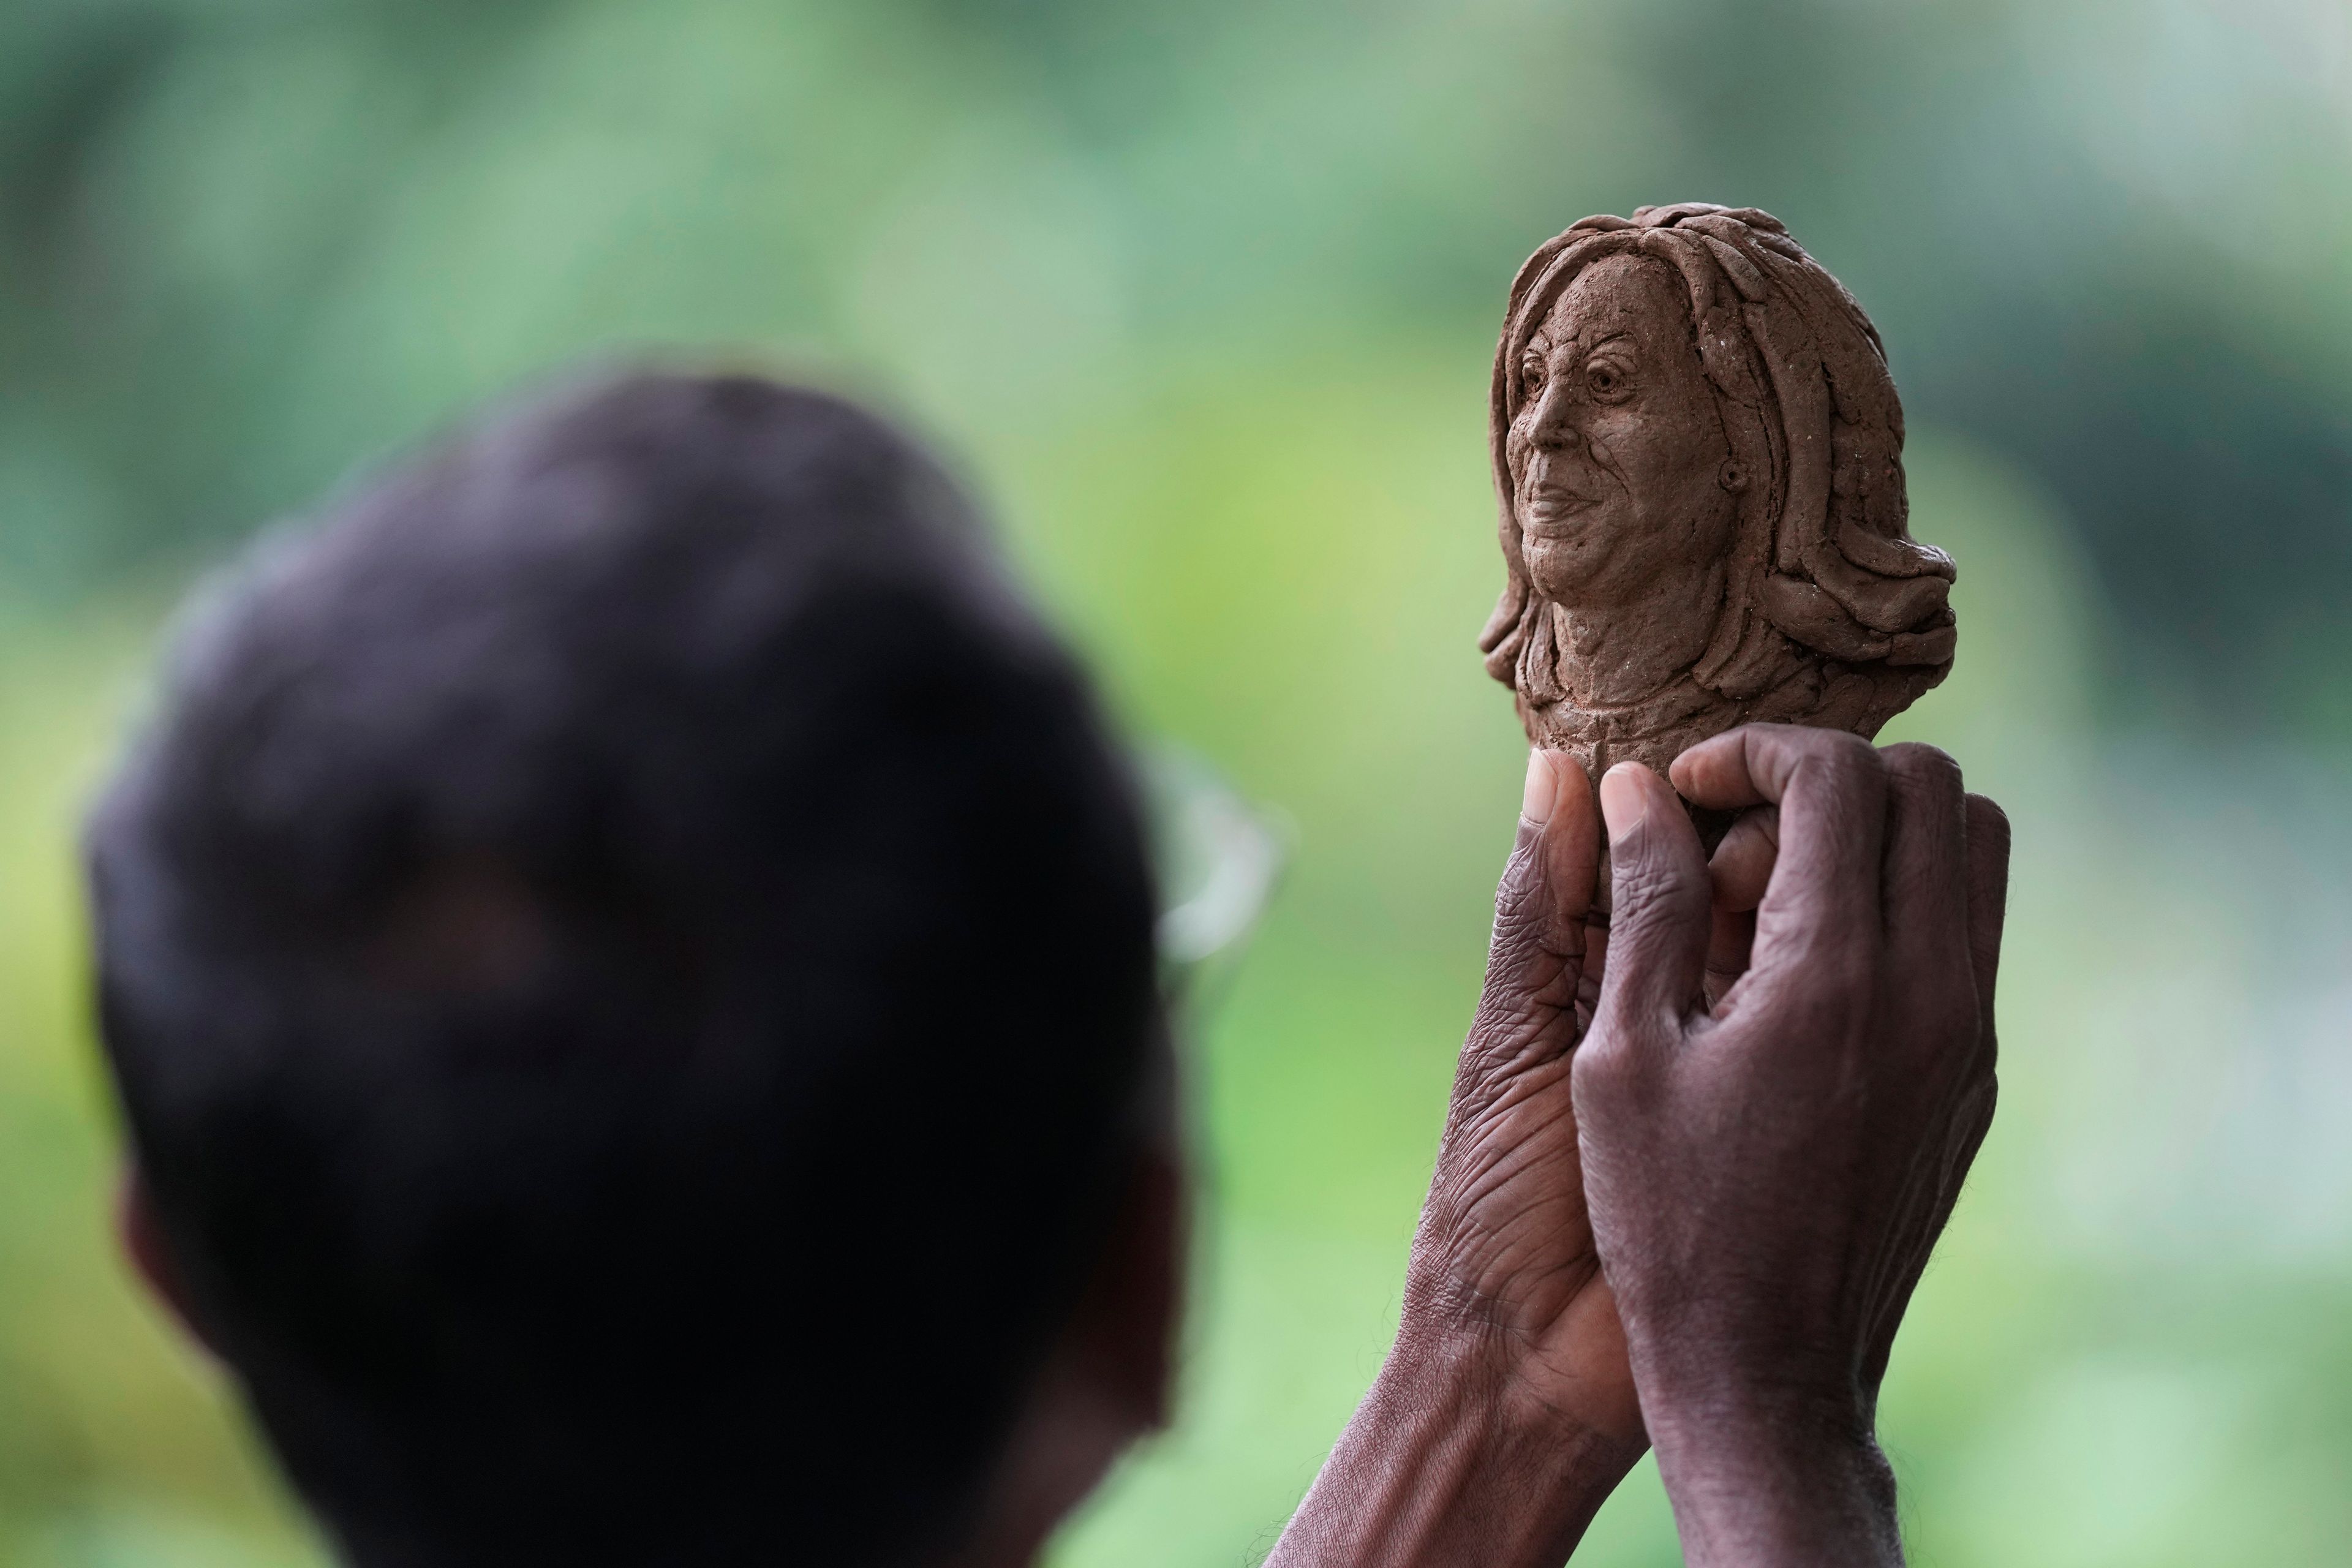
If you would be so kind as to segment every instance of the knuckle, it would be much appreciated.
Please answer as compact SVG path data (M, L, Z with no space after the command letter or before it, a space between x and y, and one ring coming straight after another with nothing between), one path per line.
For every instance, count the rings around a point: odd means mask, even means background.
M1571 1096L1578 1105L1614 1103L1631 1089L1637 1063L1621 1030L1596 1028L1576 1050L1570 1064Z
M1923 742L1903 742L1885 748L1880 754L1891 783L1919 792L1958 798L1964 794L1961 786L1962 772L1956 759L1941 749Z
M2011 820L2003 808L1990 797L1979 794L1968 794L1965 798L1970 837L1998 846L2005 855L2012 836Z
M1796 725L1776 725L1771 727L1773 734L1783 744L1811 760L1876 757L1877 749L1850 731L1839 729Z
M1877 749L1858 736L1843 731L1829 731L1821 753L1827 763L1843 775L1874 780L1884 779L1886 760Z
M1797 771L1811 775L1832 797L1872 803L1883 797L1886 785L1887 764L1879 751L1859 737L1842 731L1807 731L1807 735L1820 737L1808 746Z

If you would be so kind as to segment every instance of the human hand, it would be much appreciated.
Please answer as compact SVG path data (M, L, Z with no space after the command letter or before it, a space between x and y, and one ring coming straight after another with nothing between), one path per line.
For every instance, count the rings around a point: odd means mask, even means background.
M1498 888L1486 986L1460 1060L1436 1171L1413 1250L1397 1345L1274 1552L1266 1568L1388 1568L1476 1562L1498 1567L1555 1568L1644 1447L1622 1336L1586 1215L1568 1063L1596 1003L1607 927L1593 907L1601 829L1589 783L1571 757L1540 751L1531 755L1517 838Z
M1517 837L1499 885L1485 988L1459 1062L1433 1184L1415 1242L1397 1345L1266 1565L1270 1568L1345 1563L1351 1568L1464 1562L1556 1566L1646 1445L1625 1342L1586 1211L1570 1058L1599 1005L1609 931L1599 817L1589 780L1570 755L1531 753ZM1773 858L1769 809L1746 813L1718 847L1710 982L1727 985L1747 963L1749 934Z
M1441 1341L1482 1366L1498 1396L1523 1404L1528 1415L1589 1430L1640 1451L1642 1421L1622 1332L1587 1213L1571 1080L1571 1054L1599 1005L1609 926L1593 896L1601 843L1591 784L1576 761L1561 752L1532 752L1517 837L1497 889L1485 988L1457 1065L1449 1110L1407 1278L1402 1339Z
M1487 1341L1503 1385L1548 1412L1624 1443L1644 1442L1625 1343L1587 1215L1568 1053L1586 1034L1599 1002L1610 936L1610 884L1591 786L1578 763L1565 752L1532 752L1518 837L1501 881L1484 994L1457 1068L1452 1104L1408 1280L1406 1329ZM1709 1005L1748 969L1758 910L1778 854L1778 808L1761 803L1739 813L1707 863L1711 908L1704 982Z
M1751 959L1716 909L1696 836L1666 784L1636 764L1613 768L1601 785L1615 882L1611 953L1592 1029L1573 1058L1580 1148L1598 1248L1622 1321L1641 1405L1693 1564L1899 1560L1889 1476L1874 1445L1875 1398L1896 1327L1990 1121L1994 1100L1992 1003L2010 845L2006 820L1990 801L1963 794L1958 768L1931 747L1874 748L1840 732L1756 725L1694 747L1671 770L1684 796L1716 810L1777 805L1778 859L1755 912Z

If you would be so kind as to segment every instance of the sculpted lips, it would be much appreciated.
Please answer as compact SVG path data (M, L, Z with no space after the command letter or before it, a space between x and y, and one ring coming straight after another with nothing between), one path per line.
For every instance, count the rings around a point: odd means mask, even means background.
M1557 532L1570 529L1580 513L1599 504L1601 498L1591 489L1578 484L1538 462L1528 474L1521 491L1521 516L1523 525L1538 531Z
M1524 510L1526 522L1538 528L1567 523L1577 514L1597 504L1599 498L1586 495L1560 487L1553 486L1536 489L1528 494Z

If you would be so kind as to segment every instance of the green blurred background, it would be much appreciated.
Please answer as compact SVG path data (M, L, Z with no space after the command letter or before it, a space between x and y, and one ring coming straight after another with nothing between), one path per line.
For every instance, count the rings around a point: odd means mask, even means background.
M104 1237L112 1137L89 1042L70 838L78 805L140 700L169 605L239 541L479 401L554 369L646 353L814 375L897 411L951 456L1137 733L1189 745L1297 825L1296 861L1262 937L1194 1045L1208 1205L1181 1423L1128 1466L1056 1550L1060 1566L1248 1563L1267 1547L1381 1358L1517 803L1524 745L1473 644L1500 582L1482 435L1487 358L1507 279L1531 247L1582 214L1696 197L1773 210L1874 313L1911 411L1914 531L1959 559L1958 671L1897 727L1951 747L2017 823L2001 1119L1899 1347L1884 1416L1916 1561L1946 1566L2342 1563L2352 1530L2352 16L2332 0L10 0L0 11L0 1568L316 1563L310 1542L217 1384L132 1293ZM1627 1568L1677 1561L1663 1496L1646 1466L1608 1508L1580 1560Z

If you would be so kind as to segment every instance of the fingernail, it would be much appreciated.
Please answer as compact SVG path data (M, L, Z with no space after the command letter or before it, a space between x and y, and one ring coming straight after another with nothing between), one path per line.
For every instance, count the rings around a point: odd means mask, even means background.
M1621 763L1612 767L1603 777L1599 789L1600 804L1611 844L1618 844L1642 826L1648 810L1649 795L1633 771L1639 764Z
M1530 752L1524 789L1522 809L1522 819L1537 827L1546 825L1553 812L1557 795L1556 780L1551 762L1546 752L1533 749Z

